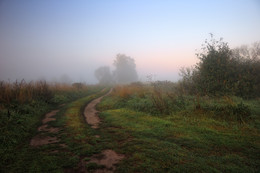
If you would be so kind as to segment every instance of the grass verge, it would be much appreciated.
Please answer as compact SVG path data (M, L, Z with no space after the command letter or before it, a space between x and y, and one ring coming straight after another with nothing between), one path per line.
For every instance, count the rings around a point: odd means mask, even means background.
M85 92L75 91L74 96L72 92L67 93L63 93L65 100L58 101L53 106L45 102L31 102L38 105L28 106L27 113L14 111L7 121L3 119L4 117L8 118L8 116L1 115L1 125L4 124L4 126L1 126L1 142L1 148L0 152L1 156L0 168L0 172L63 172L63 167L72 167L78 163L78 158L71 153L67 151L66 147L61 147L64 142L62 139L59 143L45 145L40 147L33 147L29 146L29 142L31 138L39 133L36 129L41 124L41 120L46 112L48 112L53 109L57 109L58 105L65 102L67 104L63 107L59 107L60 112L54 117L58 120L47 123L52 127L57 127L61 128L58 134L43 134L50 136L56 136L60 140L65 132L64 125L62 119L63 116L71 106L73 106L70 102L80 97L85 96L89 99L93 99L95 94L99 92L103 88L99 87L91 87ZM61 91L58 95L62 95ZM13 116L17 114L17 118ZM6 113L2 111L1 113Z
M241 124L237 122L223 121L207 115L207 112L192 112L188 115L179 112L171 115L157 116L153 116L143 112L138 112L128 108L114 108L115 103L112 96L104 99L99 106L99 109L103 111L100 115L103 121L100 129L103 136L101 138L107 139L109 147L127 156L117 167L117 172L259 172L260 158L259 160L260 150L260 139L259 130L247 123Z

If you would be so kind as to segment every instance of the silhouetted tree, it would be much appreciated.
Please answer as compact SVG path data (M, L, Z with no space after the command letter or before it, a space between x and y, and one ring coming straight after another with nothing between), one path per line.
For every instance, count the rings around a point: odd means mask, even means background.
M134 59L130 57L123 54L119 54L116 57L115 61L114 59L114 65L116 69L115 68L114 75L115 79L117 83L125 84L128 83L134 82L138 80L138 76L136 70L136 65Z
M113 83L113 78L111 74L110 69L108 66L102 66L104 67L99 67L99 68L95 70L95 76L98 80L100 84L109 84Z

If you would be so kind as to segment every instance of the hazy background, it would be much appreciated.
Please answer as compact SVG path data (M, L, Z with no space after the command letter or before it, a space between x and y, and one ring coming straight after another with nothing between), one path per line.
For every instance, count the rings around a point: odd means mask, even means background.
M146 80L147 75L154 74L156 80L170 80L175 81L179 79L178 72L181 66L190 66L196 63L195 49L199 49L206 38L212 33L218 38L223 37L224 41L228 42L231 48L245 44L249 44L260 40L260 0L252 0L185 1L135 0L128 1L118 0L94 0L90 1L84 0L0 0L0 80L13 80L18 79L35 80L39 79L54 80L70 80L81 82L96 83L94 72L99 66L108 66L112 68L113 61L119 52L135 59L138 75L141 80Z

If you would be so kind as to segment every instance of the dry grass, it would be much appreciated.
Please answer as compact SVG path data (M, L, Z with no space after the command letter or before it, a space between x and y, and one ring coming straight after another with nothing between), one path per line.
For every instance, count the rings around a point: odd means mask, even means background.
M142 84L138 83L132 83L134 84L126 85L121 85L121 86L119 85L115 87L114 86L113 95L114 95L125 99L130 97L131 96L135 95L142 98L142 96L143 98L148 91L148 88Z
M49 85L51 90L54 91L68 91L83 90L87 90L87 86L85 84L79 83L73 83L72 85L66 84L57 83L53 83Z
M34 99L37 97L44 95L45 96L49 96L51 93L50 89L46 82L45 81L31 82L28 83L23 80L19 82L17 81L13 83L1 81L0 84L0 99L1 103L4 103L9 104L13 101L17 101L22 104L22 103L33 100Z
M53 95L53 93L58 92L81 90L86 90L87 86L83 84L79 83L74 83L73 85L63 84L56 83L50 84L45 81L35 81L27 82L24 80L20 81L17 81L12 83L10 82L0 81L0 104L7 104L7 105L14 101L19 103L20 104L31 101L38 98L46 100L50 99Z

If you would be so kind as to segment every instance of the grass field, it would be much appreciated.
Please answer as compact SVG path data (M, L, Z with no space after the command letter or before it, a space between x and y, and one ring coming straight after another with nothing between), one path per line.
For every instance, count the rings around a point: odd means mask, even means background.
M13 101L14 108L6 106L1 110L1 153L0 172L63 172L65 168L77 165L79 159L75 152L82 151L81 148L77 148L73 146L70 141L72 140L69 136L79 138L74 130L75 128L83 133L82 129L77 127L79 118L80 120L81 126L85 126L85 122L83 121L82 110L87 103L102 94L104 93L100 91L104 88L96 86L94 87L89 86L87 89L81 90L68 88L64 89L59 88L52 97L53 100L50 103L35 99L34 101L29 101L23 104ZM57 120L48 122L48 126L56 128L60 128L60 131L56 134L45 132L43 136L57 137L60 141L58 143L45 145L38 147L31 147L29 144L31 139L39 133L37 129L40 125L45 113L55 109L60 111L53 117ZM22 112L25 108L27 109L27 112ZM5 115L10 111L10 115ZM70 118L70 116L74 116L75 118ZM63 107L59 105L63 103ZM65 145L65 148L60 146Z
M11 109L12 120L5 122L1 119L2 126L1 145L1 172L78 172L83 168L89 172L93 172L97 169L103 168L103 166L90 162L92 156L105 150L110 149L126 157L116 165L116 172L260 172L260 138L259 127L260 104L259 99L245 100L235 97L221 97L217 98L205 97L198 98L194 96L180 95L172 95L168 93L155 91L149 86L125 86L115 87L112 94L103 98L97 107L101 121L99 129L92 129L86 122L83 115L84 108L92 100L108 92L108 88L94 86L79 94L77 89L69 92L59 91L51 97L56 104L37 101L38 106L31 107L26 103L17 110ZM55 120L47 123L49 127L58 128L59 133L38 132L37 127L41 126L41 120L46 112L59 109L59 112L54 116ZM51 144L34 147L29 145L31 137L40 134L56 138L60 141ZM24 110L28 106L28 114L18 110ZM8 112L2 108L2 115ZM17 102L17 106L22 104Z
M260 156L260 144L259 121L259 100L246 101L245 105L250 105L250 109L253 110L251 119L244 123L232 120L219 118L212 111L198 110L189 107L183 110L174 112L169 115L154 115L133 109L133 103L139 103L132 100L137 98L134 96L127 99L122 99L116 93L112 96L105 98L99 106L102 111L101 116L104 122L101 129L112 140L111 147L128 156L117 168L117 172L258 172L260 163L259 154ZM216 101L211 100L212 104Z

